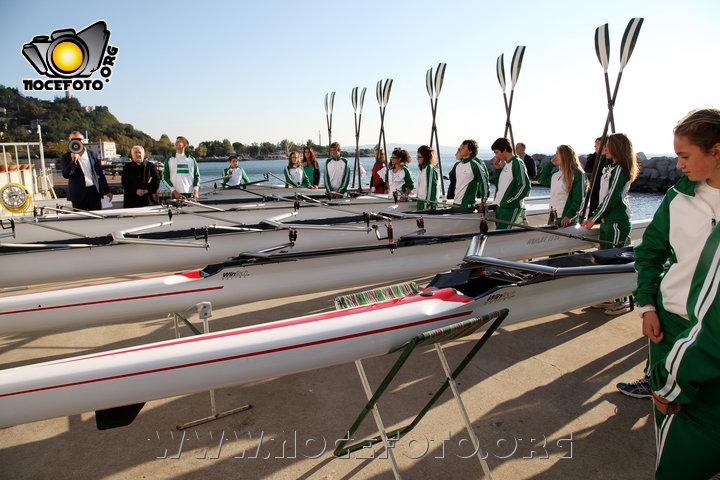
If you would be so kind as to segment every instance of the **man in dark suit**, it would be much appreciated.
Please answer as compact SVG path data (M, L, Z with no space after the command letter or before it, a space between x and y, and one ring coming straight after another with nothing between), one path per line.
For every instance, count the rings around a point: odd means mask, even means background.
M516 146L516 153L518 156L525 164L528 175L531 180L537 178L537 169L535 161L531 156L526 154L526 144L518 142Z
M101 210L101 199L105 194L111 201L112 197L106 178L103 173L101 165L95 154L84 148L81 152L77 153L68 152L63 155L60 162L63 177L68 179L68 192L67 197L72 203L73 208L84 210ZM78 131L74 131L69 134L69 140L76 139L86 143L83 134Z

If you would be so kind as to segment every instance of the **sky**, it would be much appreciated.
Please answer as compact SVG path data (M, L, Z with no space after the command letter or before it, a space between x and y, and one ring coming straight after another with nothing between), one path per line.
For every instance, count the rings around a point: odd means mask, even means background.
M374 89L378 80L394 79L383 125L388 143L423 144L430 140L432 116L425 80L426 71L442 62L448 65L438 103L436 123L441 146L456 145L471 137L484 149L505 132L505 106L496 74L496 58L504 53L507 79L515 46L527 46L515 90L511 118L515 140L527 143L528 153L552 153L559 144L570 144L580 153L588 153L605 125L607 105L603 70L595 54L594 33L598 25L609 24L610 48L609 79L614 89L619 67L620 42L627 23L634 17L645 18L637 45L622 75L614 112L617 131L628 133L638 152L672 153L672 128L691 108L720 107L720 62L715 61L720 38L720 3L716 0L606 0L594 2L556 0L454 1L285 1L179 1L65 2L37 0L30 4L13 0L0 0L0 83L34 97L52 100L58 92L24 92L22 78L42 79L21 53L22 46L36 36L69 27L79 31L102 19L110 31L109 44L120 48L109 83L99 92L74 92L83 105L106 105L117 118L158 139L161 134L186 136L194 146L202 141L227 139L247 144L261 141L328 142L324 96L336 91L331 138L352 149L356 140L351 93L352 87L368 88L361 118L360 145L377 143L380 127L380 112Z

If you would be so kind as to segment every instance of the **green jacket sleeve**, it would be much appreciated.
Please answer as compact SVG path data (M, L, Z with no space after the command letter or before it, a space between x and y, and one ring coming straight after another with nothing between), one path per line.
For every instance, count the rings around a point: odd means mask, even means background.
M538 184L544 186L550 186L554 167L557 168L550 162L546 162L543 166L538 174L537 179Z
M193 188L199 188L200 177L198 164L197 160L193 157L188 157L193 163Z
M403 166L404 174L404 176L403 193L405 193L414 189L415 183L414 185L414 180L412 174L409 169L405 166Z
M660 396L677 403L689 403L695 400L700 390L704 388L703 397L705 402L709 401L715 405L720 393L717 380L720 376L720 355L717 347L720 343L720 322L715 321L720 317L720 296L717 289L720 276L720 257L717 252L720 245L720 227L716 227L705 244L692 280L688 302L689 328L678 336L666 357L652 364L650 372L651 386Z
M524 163L516 156L511 160L512 164L513 180L506 190L504 195L499 204L500 207L511 208L519 205L519 203L530 193L530 181Z
M661 203L643 235L642 242L635 250L635 268L638 274L637 287L634 293L637 304L641 306L657 304L657 297L662 277L665 271L664 265L668 259L675 257L669 239L669 204L672 199L670 195L674 190L670 190Z
M427 194L427 199L433 202L438 202L438 186L439 174L437 169L432 165L428 165L426 168ZM434 204L430 204L430 208L434 208L437 206Z
M566 218L575 219L581 208L585 197L586 183L585 178L585 173L580 170L576 170L574 177L571 191L568 196L561 218Z
M283 170L285 181L285 188L288 188L292 186L297 186L297 185L292 179L290 175L287 167L286 166Z
M222 188L226 188L229 178L227 178L229 174L229 171L230 167L226 167L223 171L222 175L223 177L221 184L222 184Z
M324 184L326 192L331 192L330 178L329 175L328 165L331 160L332 159L327 159L326 161L324 175Z
M489 177L489 173L484 161L479 159L477 163L479 168L480 180L478 186L477 193L476 197L481 199L482 202L486 202L489 196L489 185L490 181Z
M163 179L164 181L168 186L171 191L175 189L170 178L170 173L169 162L170 156L167 156L164 162L163 175Z

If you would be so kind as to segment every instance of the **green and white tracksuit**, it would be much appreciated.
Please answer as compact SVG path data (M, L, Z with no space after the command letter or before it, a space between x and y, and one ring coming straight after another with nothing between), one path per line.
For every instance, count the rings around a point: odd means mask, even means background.
M235 168L231 166L223 169L223 177L229 177L223 179L222 184L223 188L232 187L240 185L244 183L249 183L250 180L243 168L239 166Z
M199 181L200 179L198 167L196 160L191 156L177 153L166 158L164 164L163 179L171 191L176 191L186 197L192 196L193 192L199 190Z
M474 207L479 197L484 203L487 199L489 190L489 178L487 169L484 163L476 158L472 159L468 158L459 160L453 167L450 173L451 183L448 190L448 198L455 200L452 206L461 207Z
M420 172L418 178L416 195L418 199L417 204L417 210L422 210L426 209L434 210L437 208L437 204L432 202L438 202L439 180L439 174L437 169L435 166L428 163L423 163L420 167Z
M515 223L519 220L524 208L524 199L530 194L531 188L530 180L524 162L516 155L507 161L500 173L495 201L497 208L495 214L497 219ZM496 229L503 229L512 228L509 225L498 223Z
M599 205L590 217L594 223L602 222L600 226L600 240L622 245L628 243L630 230L630 211L628 195L631 182L629 177L622 169L619 164L613 163L604 168L600 182L599 195ZM613 248L602 243L600 249Z
M285 188L294 187L299 187L308 184L309 182L304 170L302 166L291 168L285 167L283 171L285 179Z
M404 194L414 188L414 181L411 173L408 167L403 164L400 169L396 172L392 169L390 169L387 175L390 188L389 193L392 194L397 191L399 195Z
M333 192L342 194L346 193L350 178L350 169L347 160L342 157L331 157L326 161L324 178L325 188L328 193Z
M649 376L653 390L666 399L682 405L682 410L679 414L665 416L655 409L658 451L657 478L708 478L720 471L720 343L720 302L718 298L720 231L716 224L720 214L720 190L710 187L704 182L694 182L684 176L665 196L635 253L635 263L638 274L638 286L635 294L638 305L656 305L664 337L660 344L650 343Z
M585 173L579 169L575 169L571 190L567 193L562 171L560 170L553 174L551 179L550 202L551 215L550 218L550 223L560 224L563 218L570 218L573 223L579 222L579 213L585 197L586 187Z

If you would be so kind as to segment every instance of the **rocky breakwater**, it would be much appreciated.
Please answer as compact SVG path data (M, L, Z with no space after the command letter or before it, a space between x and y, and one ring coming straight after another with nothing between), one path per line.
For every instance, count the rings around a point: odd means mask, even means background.
M637 156L640 167L640 171L638 177L632 185L630 190L634 192L651 193L664 193L678 181L682 177L682 172L677 169L677 157L664 156L648 158L643 152L638 152ZM539 163L540 168L546 163L550 161L553 156L537 154L532 156ZM585 165L587 157L585 154L580 157L581 164Z

